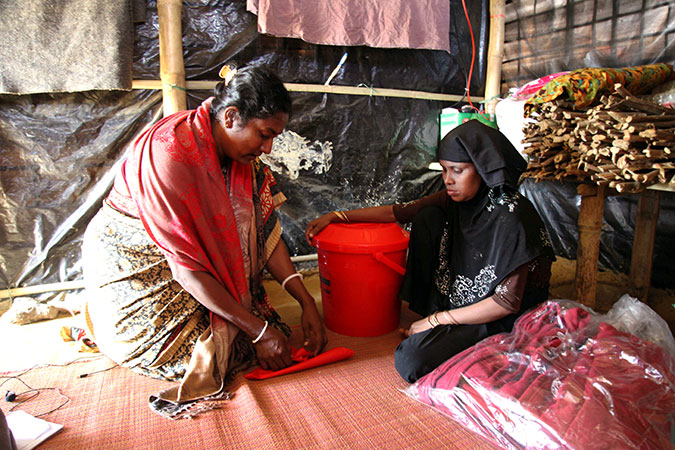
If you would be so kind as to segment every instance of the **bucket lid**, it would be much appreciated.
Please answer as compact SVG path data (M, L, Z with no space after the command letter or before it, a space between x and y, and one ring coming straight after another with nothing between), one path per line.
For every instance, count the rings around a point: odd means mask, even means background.
M314 245L320 250L349 253L365 253L398 251L406 249L408 245L409 233L395 223L335 223L327 226L313 240Z

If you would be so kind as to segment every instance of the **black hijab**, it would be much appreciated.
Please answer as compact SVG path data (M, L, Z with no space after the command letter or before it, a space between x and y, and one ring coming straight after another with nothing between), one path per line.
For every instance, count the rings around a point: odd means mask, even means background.
M506 185L516 190L520 175L527 169L527 163L507 138L501 132L474 119L464 123L450 131L442 140L437 150L437 159L458 162L468 162L473 163L484 182L490 187Z
M439 306L454 308L471 304L491 296L499 283L518 267L543 255L553 256L551 245L544 225L533 205L517 191L518 179L528 164L502 133L476 120L471 120L453 129L442 139L437 152L438 159L456 162L472 162L484 182L474 198L463 202L450 202L446 227L441 241L440 262L435 278L436 286L448 299L448 304Z

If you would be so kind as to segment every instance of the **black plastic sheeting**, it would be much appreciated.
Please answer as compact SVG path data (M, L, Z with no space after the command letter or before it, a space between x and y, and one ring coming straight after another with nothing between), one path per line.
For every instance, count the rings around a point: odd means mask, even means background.
M246 11L246 0L209 2L183 2L183 44L186 79L216 80L222 64L232 61L242 64L262 64L276 72L285 82L324 84L344 53L348 52L349 56L342 69L330 84L354 86L361 84L382 88L405 89L463 95L472 55L470 34L461 2L451 0L451 54L442 51L374 48L362 46L352 47L314 45L298 39L282 39L257 33L256 16ZM136 40L134 56L134 79L158 79L159 70L158 20L154 3L148 2L146 22L136 28ZM489 22L487 0L466 2L476 42L476 59L471 82L473 95L482 95L487 52L487 42Z
M161 109L160 91L134 91L0 97L0 289L80 279L80 247L83 231L110 188L116 167L123 157L125 146ZM303 239L306 222L327 211L410 200L437 190L442 186L437 172L428 171L439 137L438 116L442 108L455 105L443 102L393 98L292 92L295 110L288 128L310 140L333 142L333 167L326 173L301 172L297 180L280 173L275 176L289 199L280 212L286 242L293 256L315 252ZM267 64L287 82L323 84L346 51L349 57L331 84L406 89L463 95L472 48L461 2L451 1L451 55L441 51L319 46L296 40L257 35L255 16L245 11L245 0L210 2L183 2L183 42L187 80L215 80L220 67L226 62ZM557 255L575 259L579 199L574 184L524 182L520 190L532 200L547 224ZM606 199L599 267L624 272L629 268L637 196L617 196ZM158 21L155 2L147 2L146 20L135 27L134 79L159 79ZM672 194L661 195L661 213L657 227L653 281L656 287L674 287L669 261L673 261L674 205ZM471 95L482 95L487 47L487 0L467 2L477 45ZM211 93L204 91L188 91L188 107L194 108Z
M161 92L134 91L128 93L92 92L77 94L41 94L25 96L0 96L0 136L2 148L0 152L0 239L0 286L15 287L23 283L30 285L77 279L80 275L80 240L86 224L99 208L112 180L112 168L121 156L121 143L126 142L152 118L153 110L161 106Z
M555 254L570 259L576 259L578 238L577 224L581 199L577 192L577 183L565 182L523 180L519 187L520 192L532 201L546 225ZM636 216L639 194L609 196L605 199L600 239L599 268L620 273L628 273L630 268ZM652 271L652 284L657 287L668 288L674 287L672 263L675 259L675 197L669 192L661 192L659 214L657 223Z
M116 169L126 145L161 109L160 91L133 91L128 93L92 92L77 94L42 94L27 96L0 96L0 289L73 280L81 278L80 247L83 231L109 189ZM378 97L292 93L294 112L288 128L310 140L333 142L333 162L331 170L324 174L302 173L295 181L282 174L276 176L289 201L280 210L285 239L293 255L315 252L304 240L304 227L309 220L329 210L410 200L428 191L438 178L426 168L432 160L438 140L438 118L441 108L454 105L444 102ZM245 0L207 2L183 1L183 42L186 79L215 80L223 63L264 64L276 72L285 82L323 84L346 51L350 55L331 84L405 89L463 95L472 54L471 41L461 2L451 2L451 54L440 51L311 45L300 40L257 35L255 16L245 11ZM135 26L134 79L159 79L158 17L155 3L148 1L145 21ZM484 81L488 23L488 1L467 2L477 45L471 94L478 97ZM188 108L195 108L210 92L189 91Z

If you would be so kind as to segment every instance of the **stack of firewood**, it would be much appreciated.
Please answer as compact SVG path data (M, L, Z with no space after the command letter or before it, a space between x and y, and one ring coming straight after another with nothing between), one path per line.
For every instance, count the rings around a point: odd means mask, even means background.
M571 102L562 99L542 104L524 129L524 143L530 145L524 150L529 158L528 168L523 176L538 179L591 181L601 184L606 184L620 192L637 192L652 184L665 183L675 186L675 110L635 97L618 83L613 94L601 97L599 104L584 111L575 110Z

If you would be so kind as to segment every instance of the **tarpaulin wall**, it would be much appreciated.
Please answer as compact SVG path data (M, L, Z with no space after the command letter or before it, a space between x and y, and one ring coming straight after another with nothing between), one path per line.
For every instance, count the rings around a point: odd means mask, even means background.
M37 94L26 96L0 96L0 289L80 279L79 247L82 233L110 186L113 168L123 154L124 145L161 109L161 94L157 91L108 92L96 91L76 94ZM292 93L295 113L288 128L312 141L333 143L333 165L327 173L301 172L297 179L276 175L289 200L280 213L291 254L313 253L301 234L307 221L326 211L411 199L440 187L437 175L426 170L437 145L439 111L450 103L377 97ZM257 34L255 16L246 12L245 0L209 2L183 2L183 42L187 80L215 80L220 66L227 61L269 64L288 83L324 83L346 51L349 57L331 84L406 89L462 95L471 58L470 41L461 2L451 0L451 55L438 51L322 46ZM641 2L589 0L571 1L518 0L507 2L502 91L557 71L592 66L618 67L675 60L674 39L675 10L672 2L655 0ZM549 228L557 255L575 259L579 199L572 185L546 182L523 185L523 191L533 199ZM629 266L637 196L621 196L607 199L600 252L600 267L625 272ZM144 21L134 26L133 79L159 79L158 18L154 1L148 1ZM675 257L674 202L672 193L663 193L655 246L653 284L660 287L674 287L669 262ZM487 37L487 1L467 2L477 44L471 95L482 95ZM194 108L209 92L189 91L188 107Z
M111 92L95 91L69 94L0 95L0 289L80 279L80 243L84 229L108 191L116 164L120 161L126 144L147 124L161 107L160 91ZM276 177L289 200L280 211L285 239L293 255L315 252L304 240L304 227L309 220L329 210L410 200L426 192L435 182L437 174L427 170L438 142L438 115L442 108L453 104L436 101L394 98L292 92L295 112L287 128L311 141L332 142L333 154L332 168L324 173L301 172L297 180L280 173ZM296 39L276 38L257 34L255 16L247 12L245 0L209 2L183 2L183 40L186 80L215 80L223 62L265 64L286 82L323 84L346 52L349 57L331 84L412 90L463 95L472 54L471 41L461 2L451 1L451 55L443 51L312 45ZM155 2L147 1L145 21L135 25L133 79L159 79L158 17ZM476 64L473 71L471 95L480 96L484 80L488 25L487 0L467 2L476 42ZM195 108L210 92L189 91L188 108Z
M532 201L545 223L556 255L571 259L576 259L579 234L577 224L581 199L576 190L577 184L569 182L541 181L537 183L530 179L522 182L519 190ZM605 199L600 241L600 248L598 264L600 268L619 273L628 273L630 269L632 249L639 194L624 195L610 196ZM672 278L672 262L675 257L675 194L670 192L660 192L659 218L657 223L652 271L652 284L657 287L672 288L675 284Z
M546 0L511 0L506 3L505 19L504 54L502 68L502 94L510 88L521 86L534 79L559 72L587 67L621 67L642 65L660 62L672 64L675 59L675 4L670 0L570 0L566 1Z

